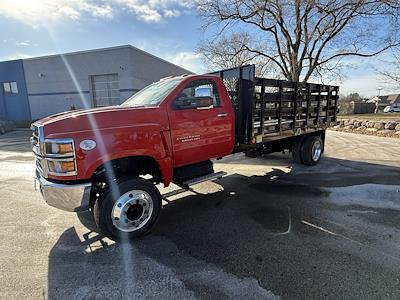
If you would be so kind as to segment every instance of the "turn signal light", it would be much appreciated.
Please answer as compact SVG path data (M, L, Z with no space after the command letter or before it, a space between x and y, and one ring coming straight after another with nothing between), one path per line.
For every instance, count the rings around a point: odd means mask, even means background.
M69 161L63 161L49 160L48 163L48 171L55 175L60 174L70 173L75 171L75 163L73 160Z
M59 144L59 152L60 154L71 153L73 150L72 144L70 143L66 144Z

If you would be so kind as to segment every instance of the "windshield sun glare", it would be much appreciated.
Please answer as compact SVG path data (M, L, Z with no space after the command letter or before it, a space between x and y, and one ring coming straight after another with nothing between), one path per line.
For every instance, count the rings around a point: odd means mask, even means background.
M154 83L148 86L137 93L121 104L121 107L127 107L150 106L156 106L160 104L165 98L182 80L182 78L173 78L175 79L162 80Z

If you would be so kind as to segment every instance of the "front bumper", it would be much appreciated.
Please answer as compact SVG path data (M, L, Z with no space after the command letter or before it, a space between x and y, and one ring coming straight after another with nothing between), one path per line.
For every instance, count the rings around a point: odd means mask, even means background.
M38 171L36 171L35 184L38 182L40 186L40 191L44 199L48 205L55 207L62 210L72 212L76 212L88 210L89 206L90 196L92 183L76 184L59 184L47 181L46 179L42 177Z

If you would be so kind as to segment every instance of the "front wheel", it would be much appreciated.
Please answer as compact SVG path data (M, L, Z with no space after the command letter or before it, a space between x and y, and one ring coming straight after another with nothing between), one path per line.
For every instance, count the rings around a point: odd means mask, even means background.
M128 241L142 236L149 232L156 222L160 213L162 205L162 201L161 196L157 188L150 182L141 178L122 178L115 181L110 184L105 193L95 204L94 209L94 218L99 229L104 235L115 241Z

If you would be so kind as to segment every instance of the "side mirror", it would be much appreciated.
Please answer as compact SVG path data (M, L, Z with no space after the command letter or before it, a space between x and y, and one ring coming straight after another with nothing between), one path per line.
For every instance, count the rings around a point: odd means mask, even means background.
M211 97L212 93L212 88L210 87L199 87L195 89L195 97Z

